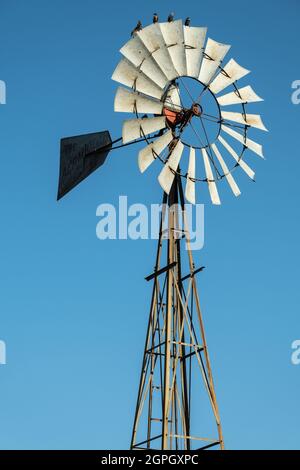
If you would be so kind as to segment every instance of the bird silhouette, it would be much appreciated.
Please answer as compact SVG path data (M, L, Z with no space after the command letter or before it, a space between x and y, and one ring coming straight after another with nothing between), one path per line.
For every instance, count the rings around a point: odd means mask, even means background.
M175 16L173 12L169 14L167 21L169 22L173 22L174 20L174 16Z
M157 23L159 19L158 16L157 12L156 14L155 12L153 15L153 23Z
M190 26L191 22L191 20L188 16L185 21L185 26Z
M140 20L139 20L136 26L132 32L131 31L131 36L134 37L137 33L138 32L142 30L142 24Z

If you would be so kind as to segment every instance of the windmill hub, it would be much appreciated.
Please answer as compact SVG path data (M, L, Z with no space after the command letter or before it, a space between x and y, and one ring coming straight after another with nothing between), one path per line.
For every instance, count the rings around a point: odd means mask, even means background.
M193 114L193 116L195 116L199 117L203 114L203 110L202 106L198 103L194 103L192 106L191 110Z
M191 107L187 109L185 108L179 112L169 110L168 108L164 108L164 114L167 118L169 125L172 129L178 128L182 132L187 125L189 124L193 117L199 117L203 114L203 110L202 106L198 103L193 103Z
M221 119L220 108L217 100L213 93L209 92L206 86L197 79L190 77L182 77L172 81L164 95L163 100L163 114L166 118L167 124L172 131L176 131L176 136L182 139L182 142L189 147L201 149L209 144L215 143L220 133L221 125Z

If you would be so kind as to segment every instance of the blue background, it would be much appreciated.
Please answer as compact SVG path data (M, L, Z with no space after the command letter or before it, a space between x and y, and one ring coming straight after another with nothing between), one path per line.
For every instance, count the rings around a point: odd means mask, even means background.
M204 264L207 268L198 281L227 449L300 449L299 408L300 367L291 365L291 342L300 338L299 303L299 129L300 107L291 104L291 83L300 78L299 39L300 6L298 0L254 0L246 4L237 0L205 2L171 0L160 2L73 0L34 1L0 0L0 78L7 83L7 106L0 106L1 276L0 315L0 336L7 344L7 366L0 366L0 449L128 448L132 423L151 287L142 278L152 271L155 241L99 241L96 237L96 208L102 201L117 205L119 195L128 195L129 202L156 203L162 198L153 172L140 177L136 161L137 149L124 149L111 155L105 165L60 202L56 202L60 137L109 129L115 138L120 134L122 116L113 113L115 83L109 78L120 57L119 50L139 18L147 25L156 9L163 20L172 9L178 18L190 16L194 25L208 25L210 38L233 45L231 55L253 72L249 81L266 101L252 109L262 113L270 134L252 133L265 147L266 163L253 155L250 162L258 171L255 185L241 174L239 181L244 195L236 200L225 187L222 191L223 204L220 208L209 205L205 188L199 187L198 200L205 203L205 248L195 254L197 265Z

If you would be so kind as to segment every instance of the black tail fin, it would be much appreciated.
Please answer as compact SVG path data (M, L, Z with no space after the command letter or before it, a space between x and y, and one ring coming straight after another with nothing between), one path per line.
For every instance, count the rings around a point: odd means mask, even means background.
M65 195L98 168L103 165L111 148L112 142L109 131L100 132L61 139L60 156L60 170L57 200L61 199Z

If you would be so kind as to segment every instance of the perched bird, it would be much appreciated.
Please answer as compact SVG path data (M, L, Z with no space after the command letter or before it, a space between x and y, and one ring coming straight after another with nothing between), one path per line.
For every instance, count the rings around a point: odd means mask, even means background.
M142 30L142 24L140 20L139 20L136 26L132 32L131 31L131 36L134 37L137 33L138 32Z
M156 13L154 13L153 18L153 23L157 23L159 19L158 16L158 14Z
M175 16L173 12L169 14L167 21L169 22L173 22L174 20L174 16Z
M190 26L191 22L191 21L190 17L187 17L185 21L185 26Z

